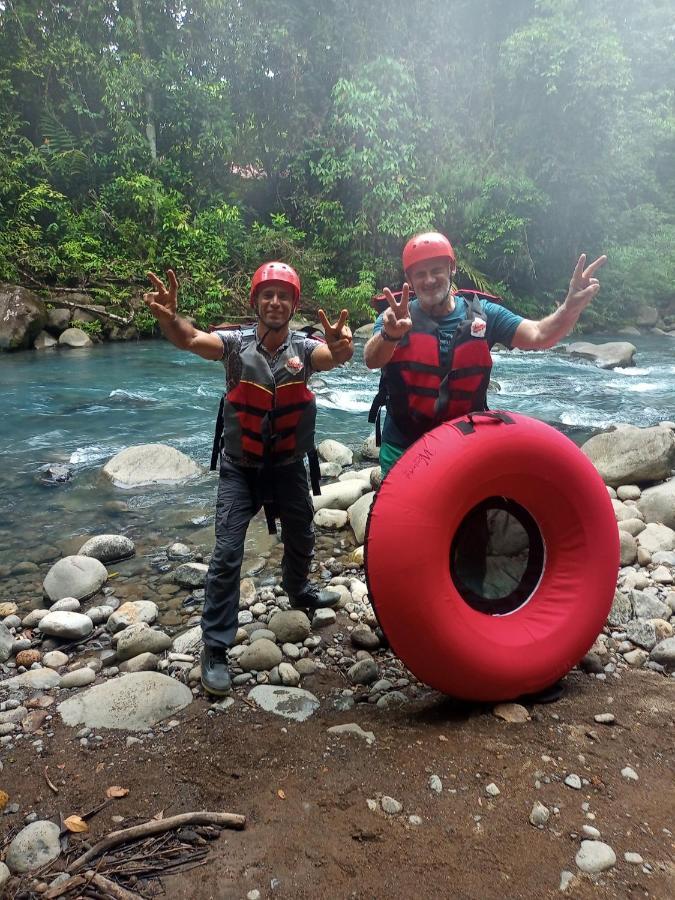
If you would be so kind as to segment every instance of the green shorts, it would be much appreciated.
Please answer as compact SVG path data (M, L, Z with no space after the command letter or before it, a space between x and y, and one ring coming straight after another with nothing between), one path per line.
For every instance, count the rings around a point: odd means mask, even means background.
M380 465L383 478L394 464L405 452L407 448L400 447L389 443L382 443L380 447L379 456Z

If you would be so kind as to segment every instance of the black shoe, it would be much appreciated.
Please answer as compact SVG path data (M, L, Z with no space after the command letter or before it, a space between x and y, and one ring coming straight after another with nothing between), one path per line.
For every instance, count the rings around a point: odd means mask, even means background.
M339 603L341 595L337 592L326 589L318 591L314 586L310 586L301 593L290 597L290 606L294 609L313 610L327 608L333 608Z
M201 683L204 689L211 694L218 696L225 696L231 691L232 683L228 665L227 648L204 645L201 652Z

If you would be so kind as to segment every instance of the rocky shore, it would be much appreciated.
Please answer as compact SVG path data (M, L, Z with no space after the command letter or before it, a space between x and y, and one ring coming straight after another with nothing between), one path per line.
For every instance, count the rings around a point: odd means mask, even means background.
M65 830L48 816L48 804L14 797L12 785L21 765L53 759L65 739L81 757L83 766L93 767L115 733L128 752L156 746L182 723L187 710L207 719L249 710L294 727L308 727L313 718L338 717L328 731L370 746L377 739L362 716L380 715L383 729L405 710L419 710L434 694L411 675L389 649L369 602L363 564L365 522L381 475L376 465L355 468L352 450L330 439L319 446L325 487L314 501L318 537L314 577L342 595L337 610L320 610L311 618L291 608L280 584L278 544L251 561L243 574L238 634L230 655L235 685L232 696L213 703L199 685L200 614L209 547L174 542L140 559L133 541L122 534L98 534L84 539L77 552L45 567L42 596L22 597L0 603L0 806L7 836L0 865L0 893L5 883L20 897L40 895L66 879L68 857L62 847ZM621 539L621 563L614 602L605 627L571 678L612 685L616 697L626 677L660 678L671 690L675 668L675 423L645 429L625 426L590 439L583 448L607 483ZM625 865L648 881L656 864L643 862L638 834L622 860L590 819L578 832L577 849L560 877L560 889ZM117 483L154 478L150 467L158 454L132 457L120 455L105 467ZM394 796L367 797L371 813L405 819L414 829L423 823ZM532 721L534 711L519 704L503 704L482 713L510 723ZM532 800L529 826L550 831L558 814L555 808ZM586 791L592 782L580 769L556 775L567 791ZM484 784L485 802L493 804L505 788L497 780ZM616 722L610 709L601 709L594 719L599 730ZM619 778L627 784L639 776L627 757ZM432 795L448 788L436 772L427 777ZM372 439L362 449L362 460L376 455ZM673 705L666 707L664 723L673 718Z

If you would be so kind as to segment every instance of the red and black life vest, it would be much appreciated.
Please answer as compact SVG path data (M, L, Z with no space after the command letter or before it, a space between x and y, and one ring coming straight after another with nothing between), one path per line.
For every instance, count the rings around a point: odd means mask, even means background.
M379 414L383 404L399 430L412 441L443 422L475 411L487 409L487 389L489 384L492 362L486 335L487 319L478 297L465 298L466 316L458 325L443 360L438 333L438 321L425 313L417 301L411 304L410 313L413 325L412 330L401 339L390 361L383 367L378 391L370 410L369 421L375 423L377 444L381 441Z
M285 346L271 361L259 350L256 326L242 330L239 354L242 368L239 382L224 395L221 401L212 456L212 469L216 467L221 449L234 462L268 465L304 455L313 449L316 414L315 396L307 387L306 333L290 332Z

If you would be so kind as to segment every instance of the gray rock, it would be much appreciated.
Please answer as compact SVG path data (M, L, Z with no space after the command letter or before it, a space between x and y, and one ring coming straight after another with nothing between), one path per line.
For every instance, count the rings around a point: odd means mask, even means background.
M252 700L261 708L266 711L294 721L304 721L314 713L320 706L319 700L308 691L298 688L267 685L258 685L249 691L248 698Z
M47 321L47 313L45 304L37 295L25 288L0 282L0 352L29 348L33 341L44 327Z
M300 682L300 674L290 663L282 662L278 666L278 670L281 681L282 684L287 686L296 687Z
M529 822L536 827L545 825L548 821L551 814L549 809L539 801L535 801L529 816Z
M111 633L115 633L135 624L142 623L152 624L157 619L159 612L157 605L153 601L143 600L137 601L128 601L122 604L110 617L107 622L107 628Z
M156 483L173 483L185 481L198 475L203 471L201 466L176 449L162 444L144 444L125 449L110 459L103 469L104 474L116 484L123 487L131 487Z
M298 643L303 641L309 636L311 629L309 620L306 614L300 610L289 610L287 611L279 611L272 616L267 624L268 628L275 633L277 640L281 643Z
M653 648L650 655L651 659L668 669L675 669L675 637L669 637L657 643Z
M659 481L669 476L675 459L675 434L668 429L659 427L639 428L630 426L596 435L588 440L581 448L597 468L606 484L614 486L629 483L651 481ZM643 503L646 490L638 503L638 508L644 514Z
M71 327L63 331L59 337L58 342L59 346L67 348L84 348L92 346L93 342L87 333L83 330L76 327Z
M598 874L612 867L616 864L616 855L612 848L607 844L603 842L594 840L582 840L581 847L576 856L575 861L578 868L582 871L589 874Z
M322 609L317 609L314 613L312 620L312 628L315 629L322 628L336 623L337 618L334 609L330 608L324 608Z
M628 640L646 650L652 650L655 646L657 642L656 630L654 625L650 621L635 620L630 622L626 626L626 632Z
M642 519L635 517L628 517L618 522L619 531L624 531L630 534L631 536L636 537L645 529L646 525Z
M173 573L173 578L176 583L184 587L199 588L203 587L205 582L208 566L201 563L192 562L185 563L175 569Z
M349 668L348 673L349 680L353 684L370 684L376 680L378 676L378 668L376 662L372 659L365 659L357 662Z
M86 599L92 596L106 583L108 576L105 566L97 560L90 557L74 555L65 557L59 560L51 567L43 583L43 589L52 602L69 597L73 597L80 600Z
M622 485L617 488L617 496L621 501L630 500L638 500L641 495L641 491L638 485Z
M21 623L23 627L32 629L37 625L42 618L48 614L49 610L45 609L34 609L23 618Z
M648 522L662 523L671 529L675 529L675 477L671 477L663 483L644 490L638 502L638 508Z
M625 566L631 565L636 561L638 550L638 546L635 537L626 530L619 528L620 548L620 565Z
M646 550L650 555L658 552L675 550L675 530L661 524L651 522L646 525L644 530L637 536L636 540L639 548ZM638 562L640 558L638 555Z
M356 736L366 741L369 746L375 742L375 734L371 731L365 731L356 723L345 723L333 726L332 726L327 729L330 734L347 734Z
M85 611L85 613L92 621L94 625L97 625L107 621L114 611L112 606L106 604L92 607Z
M23 706L19 705L6 710L0 713L0 724L20 724L28 714L28 709Z
M127 660L144 653L151 653L158 654L168 650L172 642L170 637L163 632L152 629L145 623L141 623L129 627L119 634L117 645L117 658L121 661Z
M155 653L145 652L136 656L121 663L119 667L120 672L126 673L133 672L154 671L158 668L159 658Z
M312 502L315 513L324 508L347 510L365 493L369 491L370 485L361 479L354 479L322 486L320 497L312 496Z
M12 650L14 642L14 637L7 627L2 623L0 623L0 663L3 663L9 659L12 654Z
M345 510L322 508L317 511L314 516L314 524L318 527L328 530L333 531L339 530L347 526L348 518L348 514Z
M69 659L68 655L55 649L54 651L50 651L44 654L42 661L43 665L53 669L57 669L67 664Z
M62 611L67 612L81 612L81 606L80 601L75 598L70 597L68 598L64 598L55 602L50 608L49 613Z
M337 441L328 438L317 445L317 450L321 459L327 462L335 462L342 466L351 465L353 460L353 453L349 448Z
M357 542L359 545L363 544L365 537L365 533L368 517L375 495L374 491L370 491L359 498L358 500L348 507L348 517ZM367 487L370 488L370 482Z
M45 820L39 820L28 825L20 831L12 841L8 849L5 860L10 871L15 874L21 874L41 868L56 859L60 854L60 827L53 822Z
M619 367L628 367L633 365L633 356L637 348L629 342L608 342L598 345L588 342L575 342L565 348L569 355L583 358L593 361L599 368L608 369ZM624 479L623 483L632 479Z
M88 616L76 612L60 611L50 612L42 618L38 625L38 629L44 634L64 640L75 640L87 637L94 630L93 622Z
M104 563L125 559L135 555L135 546L132 540L122 535L105 534L93 537L86 541L79 550L79 555L95 558Z
M434 793L438 794L442 793L443 787L442 782L439 776L435 774L432 774L429 779L429 787Z
M242 652L238 659L238 663L244 671L268 671L281 664L283 658L281 649L277 645L271 641L263 638L255 641Z
M200 649L202 641L202 630L200 625L198 625L176 636L173 641L172 648L175 652L196 654Z
M632 767L626 766L621 770L621 774L623 778L629 781L639 781L639 776Z
M317 664L314 660L307 658L298 659L294 666L297 672L302 676L310 676L316 673L318 668Z
M575 773L571 773L564 779L564 783L568 786L576 790L580 790L582 786L581 778Z
M24 673L12 677L1 683L2 687L12 691L27 690L44 690L56 687L60 684L61 676L53 670L48 668L39 668L41 669L29 670Z
M395 690L387 693L382 696L377 700L376 707L381 710L402 705L408 702L407 697L400 691Z
M652 595L641 591L633 590L632 595L632 604L635 617L641 619L663 618L668 619L671 613L670 608L664 603Z
M0 897L4 896L5 889L6 885L9 880L11 876L11 872L7 866L4 862L0 862Z
M370 651L377 650L380 646L380 640L377 634L366 624L355 626L350 635L350 639L353 646L359 649Z
M638 853L628 851L624 853L624 858L626 862L632 865L642 865L644 861L642 856Z
M189 687L168 676L154 672L129 673L94 686L59 705L58 710L65 724L71 726L83 724L91 728L121 729L133 731L141 731L176 713L190 704L194 698Z
M404 806L396 799L386 795L381 798L380 804L383 811L390 815L395 815L400 813Z
M60 688L70 688L83 687L94 682L97 674L91 669L87 667L82 668L66 673L61 678Z

